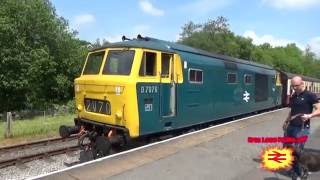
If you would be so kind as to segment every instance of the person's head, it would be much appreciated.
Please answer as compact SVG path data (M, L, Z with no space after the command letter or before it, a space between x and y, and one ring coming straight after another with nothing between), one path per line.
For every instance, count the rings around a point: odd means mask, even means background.
M291 86L295 92L299 93L303 91L304 89L304 84L302 78L299 76L294 76L291 80Z

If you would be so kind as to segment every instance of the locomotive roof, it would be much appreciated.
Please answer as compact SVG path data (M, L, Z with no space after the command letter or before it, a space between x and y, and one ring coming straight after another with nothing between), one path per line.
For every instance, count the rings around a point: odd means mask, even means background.
M118 48L125 47L129 48L133 47L150 49L173 53L178 51L183 52L191 53L204 56L211 57L224 60L226 61L230 61L236 63L245 64L264 68L269 69L274 69L274 68L270 66L257 63L228 56L224 55L221 55L194 48L184 45L172 42L165 41L147 37L143 38L141 38L125 41L108 44L102 47L91 50L93 51L106 48Z

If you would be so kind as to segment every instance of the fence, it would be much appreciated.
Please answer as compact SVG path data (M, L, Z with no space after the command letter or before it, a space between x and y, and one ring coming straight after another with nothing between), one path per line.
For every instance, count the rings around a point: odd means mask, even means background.
M73 125L73 118L75 117L75 113L74 109L67 106L63 106L63 107L47 109L45 110L27 110L11 112L6 112L1 114L2 117L0 123L0 143L3 138L18 137L31 136L43 134L42 135L57 133L60 125Z
M19 120L32 119L36 117L43 117L43 118L56 116L61 115L63 115L73 113L75 112L74 106L66 105L62 105L58 106L55 106L51 108L47 108L42 110L33 109L29 109L17 111L13 111L11 112L12 116L12 120ZM0 121L7 121L7 116L5 111L4 113L0 113Z
M11 137L12 137L12 114L11 112L7 112L6 117L7 117L6 120L7 118L6 125L6 129L5 136L6 138Z

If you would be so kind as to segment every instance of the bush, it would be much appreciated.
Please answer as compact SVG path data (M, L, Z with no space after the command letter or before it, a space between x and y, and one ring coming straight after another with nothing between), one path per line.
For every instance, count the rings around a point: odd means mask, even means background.
M66 104L59 105L57 104L54 105L54 115L58 115L71 113L75 113L75 101L73 100L68 101Z

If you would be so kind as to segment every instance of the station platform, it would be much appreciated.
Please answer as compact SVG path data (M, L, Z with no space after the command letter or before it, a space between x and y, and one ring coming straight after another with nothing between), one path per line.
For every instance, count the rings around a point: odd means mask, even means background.
M263 148L273 144L267 143L248 143L248 137L279 137L283 136L282 125L288 114L288 108L262 114L213 127L209 129L175 138L134 150L116 155L100 159L80 165L75 166L59 172L51 173L50 175L38 177L40 179L62 179L66 180L83 179L133 180L150 179L154 180L173 179L193 180L234 179L259 180L292 179L284 173L273 172L265 170L262 166L259 159ZM306 150L320 151L320 118L314 118L311 122L311 133L308 141L305 146ZM310 180L320 179L320 172L316 172L309 175Z

